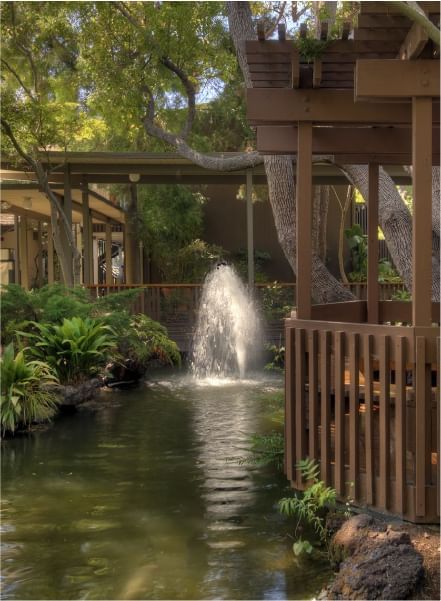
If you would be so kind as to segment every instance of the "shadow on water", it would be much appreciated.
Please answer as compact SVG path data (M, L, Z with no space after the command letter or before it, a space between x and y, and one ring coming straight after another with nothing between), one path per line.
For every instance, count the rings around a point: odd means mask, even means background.
M251 378L247 383L230 380L214 386L207 382L196 386L191 380L174 378L155 382L134 391L108 394L106 408L94 414L80 413L59 419L50 430L5 442L3 452L3 512L2 529L3 599L311 599L329 575L327 566L312 562L296 565L292 555L289 528L275 508L276 501L284 494L285 480L268 470L228 461L229 457L243 455L249 435L268 428L265 399L282 386L279 380Z

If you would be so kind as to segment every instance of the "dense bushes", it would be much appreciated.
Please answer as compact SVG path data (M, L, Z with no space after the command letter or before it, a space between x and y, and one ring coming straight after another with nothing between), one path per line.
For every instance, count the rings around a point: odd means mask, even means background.
M110 327L93 319L76 317L69 320L65 318L61 324L39 323L34 322L37 333L28 333L27 338L32 345L27 350L30 355L41 360L45 360L57 375L62 384L75 383L97 374L100 368L106 361L116 347L116 343L114 333Z
M54 415L58 402L57 396L54 392L53 387L57 380L53 372L47 363L40 361L34 361L26 362L24 352L20 351L15 355L13 345L9 344L6 348L0 361L1 387L1 430L3 435L7 432L13 432L19 427L25 427L36 421L46 420Z

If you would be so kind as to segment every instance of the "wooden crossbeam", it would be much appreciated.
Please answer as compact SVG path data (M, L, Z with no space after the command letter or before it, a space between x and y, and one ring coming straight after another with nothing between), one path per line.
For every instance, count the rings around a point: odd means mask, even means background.
M313 87L315 88L319 88L321 83L322 77L322 64L320 58L316 58L314 59L313 68Z
M313 127L312 152L317 155L352 155L355 161L359 161L361 157L369 155L378 155L384 158L390 155L393 164L409 164L412 152L412 131L410 127L375 127ZM297 154L298 150L297 139L297 128L293 126L257 126L257 149L264 154ZM436 164L440 154L440 128L433 128L432 134L433 142L433 163Z
M247 89L247 117L252 125L290 124L299 121L311 121L316 123L339 124L337 123L384 124L391 125L398 124L409 125L411 121L411 106L409 102L391 103L374 102L364 103L355 103L352 90L296 89ZM433 114L434 123L439 123L439 114L438 107L434 107Z
M355 100L370 98L394 98L428 96L436 97L440 95L440 77L438 61L428 60L409 61L395 60L377 60L366 59L357 61L355 71Z
M414 23L409 31L400 48L399 55L399 59L416 59L422 52L428 41L428 35L422 27L418 23Z

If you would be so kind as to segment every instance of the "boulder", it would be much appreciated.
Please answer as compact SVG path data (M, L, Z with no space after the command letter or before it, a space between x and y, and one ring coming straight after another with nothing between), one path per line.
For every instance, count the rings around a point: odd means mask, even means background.
M61 398L60 408L70 410L74 409L79 405L96 397L100 389L103 385L103 381L98 378L95 378L75 386L70 385L62 386L64 385L57 386L56 392Z

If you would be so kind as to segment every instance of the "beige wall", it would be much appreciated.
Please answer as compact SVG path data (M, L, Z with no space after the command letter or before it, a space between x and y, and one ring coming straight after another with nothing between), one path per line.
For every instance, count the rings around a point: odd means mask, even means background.
M36 258L38 254L38 242L36 238L34 241L34 229L37 228L37 222L28 219L27 226L27 258L28 264L30 285L32 286L35 282L37 275ZM2 235L3 239L1 244L3 248L15 249L15 235L14 231L8 231ZM2 283L8 283L3 280L7 278L7 273L2 274Z

